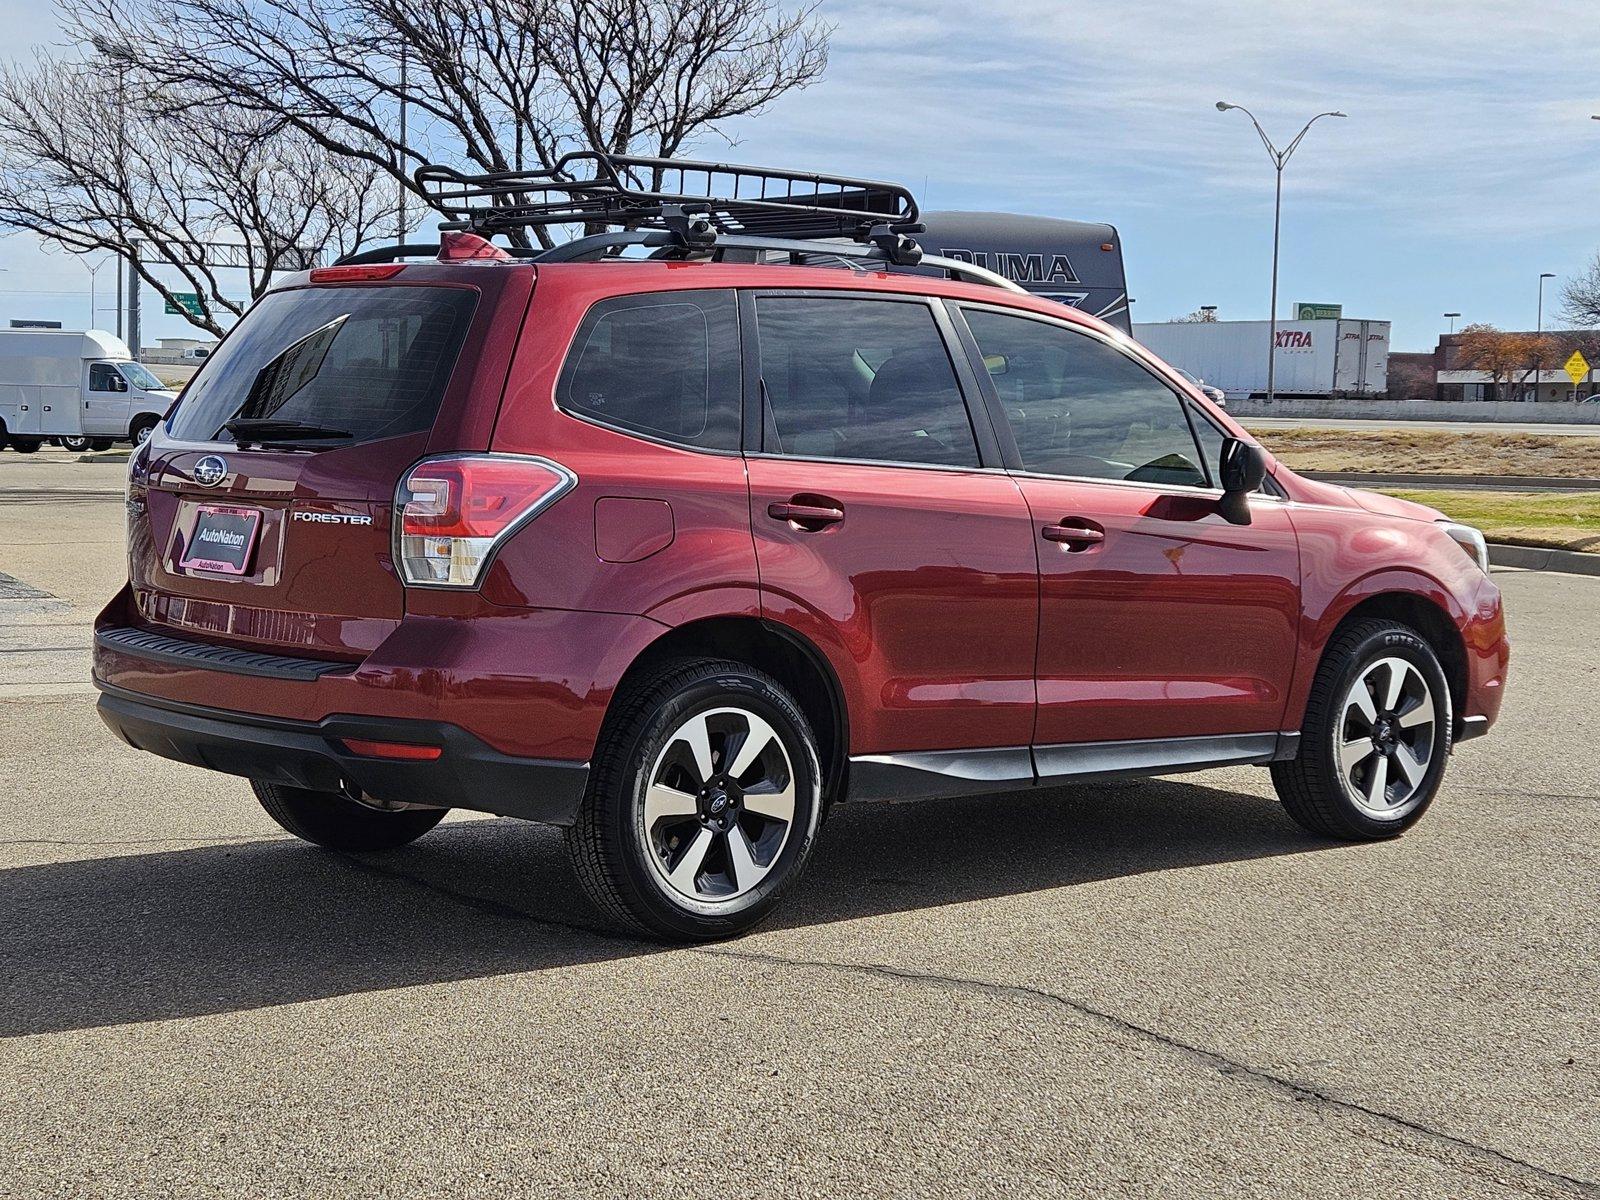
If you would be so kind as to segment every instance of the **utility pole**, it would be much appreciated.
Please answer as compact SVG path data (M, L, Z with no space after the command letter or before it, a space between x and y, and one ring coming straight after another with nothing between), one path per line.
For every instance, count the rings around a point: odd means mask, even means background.
M1275 366L1278 311L1277 307L1281 222L1281 203L1283 172L1288 162L1313 124L1324 117L1344 118L1348 115L1341 111L1331 111L1318 114L1309 120L1282 152L1274 144L1252 113L1242 106L1219 100L1215 106L1220 113L1235 110L1243 112L1250 120L1273 162L1276 175L1272 262L1271 301L1267 391L1266 402L1270 405L1275 399Z
M1536 328L1536 337L1542 340L1543 312L1543 298L1544 280L1556 277L1552 273L1542 273L1539 278L1537 319ZM1534 397L1534 401L1538 402L1542 377L1542 346L1536 346L1535 351L1536 359Z
M138 270L140 239L131 239L130 244L130 258L127 287L127 335L126 339L135 361L139 361L141 336L140 321L140 276Z
M402 175L405 167L404 149L407 145L408 103L408 43L401 39L399 68L400 72L399 146L397 153ZM402 182L398 189L396 244L404 244L407 232L406 211L406 191Z

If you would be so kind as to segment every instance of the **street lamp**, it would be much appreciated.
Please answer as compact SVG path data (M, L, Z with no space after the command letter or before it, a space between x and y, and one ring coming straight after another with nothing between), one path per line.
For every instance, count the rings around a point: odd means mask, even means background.
M1542 338L1543 313L1543 299L1544 281L1556 277L1552 272L1539 275L1538 296L1538 304L1536 328L1536 336ZM1536 344L1535 350L1536 360L1534 402L1538 402L1540 386L1542 382L1542 345Z
M90 318L88 328L93 329L98 316L97 303L97 279L98 271L106 266L112 259L108 257L91 268L88 264L87 259L82 259L83 263L91 278L91 295Z
M1459 312L1447 312L1442 315L1450 320L1450 333L1454 335L1455 329L1455 322L1462 314Z
M1244 113L1250 120L1273 162L1276 175L1268 368L1267 403L1273 403L1275 391L1275 363L1277 320L1277 303L1281 214L1282 179L1284 168L1313 124L1324 117L1344 118L1348 115L1341 111L1321 112L1309 120L1287 146L1280 152L1252 113L1242 106L1219 100L1215 106L1220 113L1235 110Z

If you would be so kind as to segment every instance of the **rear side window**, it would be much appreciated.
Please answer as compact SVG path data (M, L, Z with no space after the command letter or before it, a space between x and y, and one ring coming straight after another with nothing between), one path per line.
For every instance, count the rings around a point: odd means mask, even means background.
M1033 472L1086 478L1206 487L1208 477L1182 401L1173 390L1132 358L1096 338L1045 322L969 308L965 315L1012 430L1025 469Z
M788 455L963 467L978 467L978 452L968 413L938 326L928 306L917 302L832 297L818 298L762 296L756 300L762 374L766 400L764 450Z
M581 325L558 386L558 403L567 411L619 429L695 448L732 451L739 449L741 426L741 373L736 299L730 291L660 293L614 298L592 307Z
M340 430L351 435L342 445L425 431L432 426L476 305L476 293L459 288L389 286L293 290L268 294L252 308L196 375L170 425L175 438L205 442L222 436L224 423L238 418L280 420Z

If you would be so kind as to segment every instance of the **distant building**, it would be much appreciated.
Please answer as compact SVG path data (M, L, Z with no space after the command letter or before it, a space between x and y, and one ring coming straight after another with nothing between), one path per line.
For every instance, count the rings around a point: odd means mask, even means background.
M167 364L197 364L209 356L218 344L215 339L206 340L184 337L166 337L158 340L158 346L146 346L141 349L140 358L144 363Z
M1595 369L1600 366L1600 330L1545 331L1544 336L1553 340L1559 348L1547 363L1527 364L1530 374L1525 381L1496 385L1488 372L1473 369L1466 363L1462 348L1466 333L1442 334L1432 355L1437 399L1452 401L1497 400L1527 402L1576 401L1600 393L1600 382ZM1564 369L1574 350L1583 353L1591 368L1582 381L1575 385ZM1533 338L1540 335L1532 331L1521 331L1513 336Z

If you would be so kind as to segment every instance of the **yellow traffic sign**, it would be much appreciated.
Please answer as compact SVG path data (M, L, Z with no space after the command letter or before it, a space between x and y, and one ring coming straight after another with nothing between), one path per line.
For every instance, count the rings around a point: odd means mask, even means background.
M1565 370L1575 386L1581 384L1590 371L1590 364L1580 350L1575 350L1565 364Z

